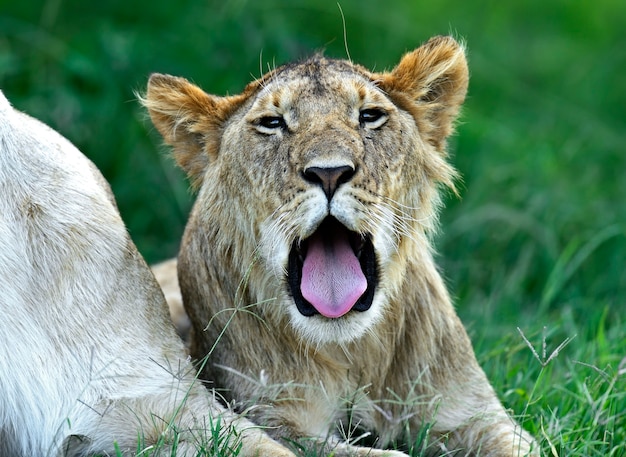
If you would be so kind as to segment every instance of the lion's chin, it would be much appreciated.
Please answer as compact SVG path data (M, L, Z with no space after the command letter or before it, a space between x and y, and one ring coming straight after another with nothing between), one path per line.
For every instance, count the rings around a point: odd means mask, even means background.
M312 235L305 239L294 241L288 256L287 281L289 290L298 311L305 318L317 317L333 320L344 319L355 313L367 312L371 307L378 283L378 271L375 250L370 236L364 236L349 230L333 217L327 217Z
M295 333L306 346L318 348L331 344L336 344L346 347L351 343L357 342L361 338L368 334L382 317L382 308L378 298L383 298L379 292L370 309L366 312L351 312L340 318L330 319L318 314L308 317L302 315L292 302L287 304L289 311L291 325Z

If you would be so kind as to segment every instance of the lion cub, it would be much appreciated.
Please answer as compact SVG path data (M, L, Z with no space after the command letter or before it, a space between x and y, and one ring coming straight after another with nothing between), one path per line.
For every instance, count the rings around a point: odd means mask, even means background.
M117 210L109 186L93 164L62 136L35 119L13 109L0 91L0 457L31 457L115 455L196 456L202 446L220 447L223 453L241 446L240 456L275 455L286 457L294 455L257 429L252 423L237 418L216 403L206 389L196 381L194 371L168 317L165 301L152 274L132 243ZM209 440L219 432L221 443Z
M429 428L430 452L503 457L539 454L536 443L504 410L475 358L469 339L453 308L434 261L429 239L435 227L441 186L452 188L456 172L446 161L446 141L467 92L468 71L463 47L450 37L437 37L410 53L390 72L376 74L350 62L317 56L278 68L249 84L241 94L228 97L211 96L182 78L153 74L144 101L154 123L198 192L180 250L178 272L185 307L192 324L191 354L198 359L209 357L202 373L260 424L270 427L272 436L338 456L380 456L385 452L362 445L358 437L370 435L367 441L378 448L413 445L425 426Z

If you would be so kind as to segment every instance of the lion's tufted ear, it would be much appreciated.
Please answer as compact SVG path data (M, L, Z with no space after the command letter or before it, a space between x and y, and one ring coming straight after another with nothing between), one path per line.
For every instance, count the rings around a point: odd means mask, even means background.
M378 83L400 107L411 113L414 117L422 134L437 150L444 151L446 138L452 133L454 121L466 96L469 76L464 47L451 37L440 36L433 38L417 49L405 55L394 69L388 73L374 75Z
M207 94L201 89L183 78L154 73L150 77L145 97L140 97L141 103L147 108L153 123L164 139L165 143L172 146L174 157L177 163L187 174L194 189L199 186L207 166L218 154L221 137L221 131L224 124L245 99L245 96L220 97Z

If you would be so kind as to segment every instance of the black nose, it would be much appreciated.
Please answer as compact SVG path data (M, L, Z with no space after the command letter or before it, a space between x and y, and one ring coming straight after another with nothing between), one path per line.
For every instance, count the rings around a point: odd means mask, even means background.
M309 167L304 170L304 176L307 181L320 185L324 191L329 201L331 200L335 192L340 185L346 183L353 177L355 170L350 166L340 166L338 167Z

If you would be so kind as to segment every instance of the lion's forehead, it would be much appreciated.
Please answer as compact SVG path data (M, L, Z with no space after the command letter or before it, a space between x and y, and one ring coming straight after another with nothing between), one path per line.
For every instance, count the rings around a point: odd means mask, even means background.
M261 111L269 113L283 114L291 112L297 114L309 113L314 114L323 114L332 112L356 110L373 105L384 107L391 109L393 104L371 78L348 62L322 59L314 65L307 63L290 66L284 70L279 72L263 83L252 104L251 111Z

